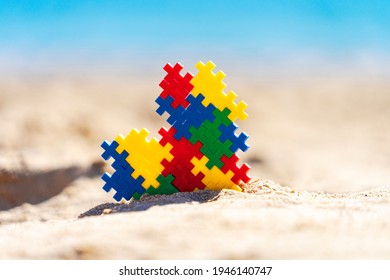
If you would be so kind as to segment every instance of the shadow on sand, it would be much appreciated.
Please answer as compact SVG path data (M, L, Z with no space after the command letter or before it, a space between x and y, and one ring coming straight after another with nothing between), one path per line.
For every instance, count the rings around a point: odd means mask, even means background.
M146 195L142 196L140 200L132 200L128 203L105 203L97 206L81 214L80 214L79 218L90 216L97 216L106 213L118 213L123 212L144 211L154 206L161 206L171 204L178 204L196 202L201 203L205 203L213 201L219 198L220 191L203 190L205 191L187 192L181 192L170 195Z

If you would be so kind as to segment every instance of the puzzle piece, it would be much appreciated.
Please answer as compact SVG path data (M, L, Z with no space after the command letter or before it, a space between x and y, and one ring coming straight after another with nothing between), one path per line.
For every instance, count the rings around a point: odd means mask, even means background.
M204 102L205 106L211 103L217 105L212 100L220 97L220 93L222 93L226 85L222 80L227 76L222 71L218 71L215 75L212 70L216 67L214 63L210 61L207 62L205 66L200 60L196 65L198 72L191 81L191 83L194 87L191 93L196 97L199 93L203 94L206 98ZM222 111L224 108L217 107ZM217 97L211 97L215 95Z
M183 137L189 140L192 136L190 131L191 127L199 128L206 120L212 121L216 118L213 114L215 108L211 103L207 107L203 106L202 101L205 97L203 95L199 95L195 98L193 95L189 95L187 99L190 103L190 105L184 111L180 117L180 119L172 125L177 131L174 137L178 140Z
M233 122L238 119L245 120L248 116L245 110L247 106L246 102L240 101L237 105L234 101L238 96L231 90L227 95L222 91L226 86L222 81L226 75L222 71L218 71L215 75L213 72L215 65L213 62L209 61L206 65L201 62L197 62L196 68L200 71L192 78L191 83L194 87L191 92L195 97L200 93L204 95L206 99L202 102L206 106L212 104L221 111L225 108L227 108L230 110L229 119Z
M117 169L120 167L125 168L129 165L125 158L127 158L129 154L125 151L123 151L120 155L116 150L119 145L116 141L112 141L111 143L107 141L104 141L101 145L101 146L104 150L103 154L101 156L106 160L110 160L108 159L113 158L114 160L112 164L113 169Z
M158 187L156 188L151 187L146 190L145 193L152 195L164 194L167 195L172 194L178 192L178 188L177 190L174 185L173 187L172 181L174 180L174 176L171 174L165 177L161 174L156 180L160 183ZM135 200L139 200L142 195L143 194L136 193L132 196Z
M251 178L247 175L247 173L250 169L249 165L245 164L244 164L240 167L239 168L237 164L239 160L239 157L235 154L233 154L233 156L229 158L225 155L221 157L221 160L224 164L221 170L222 172L226 174L227 172L232 171L234 175L231 179L235 184L239 184L241 180L244 183L248 183Z
M250 137L245 133L243 132L238 135L238 137L235 133L235 132L238 128L237 124L232 123L227 126L223 125L223 124L219 126L219 129L221 133L221 135L218 139L222 142L229 140L232 142L230 149L233 153L236 153L239 149L245 152L250 147L246 144L246 140Z
M209 159L206 165L210 170L214 166L221 168L223 164L220 159L222 155L226 155L230 158L233 153L230 148L233 143L228 139L222 142L220 139L222 133L219 128L221 125L225 125L229 126L231 122L228 118L229 113L230 115L230 110L226 108L221 112L217 107L213 113L216 119L212 122L206 120L197 130L194 126L190 130L192 136L190 142L194 144L198 141L202 143L203 145L200 150L205 156Z
M195 98L192 94L187 97L188 102L190 102L188 107L185 110L180 104L175 110L172 105L173 103L173 99L170 95L165 100L161 96L156 99L156 103L158 103L159 107L156 112L160 115L163 115L166 111L169 115L167 120L169 124L173 126L176 130L175 139L180 140L183 136L187 139L191 138L190 128L193 127L198 128L206 120L214 121L215 117L213 114L215 107L210 103L206 108L202 103L203 99L204 101L204 96L200 94Z
M176 63L172 68L172 65L168 63L162 68L168 73L164 78L160 84L160 87L164 90L160 95L164 100L169 96L173 98L172 106L175 110L180 104L183 108L187 108L190 103L186 99L189 94L193 88L193 86L190 82L194 76L192 74L187 72L184 76L180 73L183 67L180 63Z
M230 110L226 108L222 111L217 108L214 109L213 114L215 118L212 122L205 120L202 125L198 129L195 127L191 128L190 131L192 133L192 137L190 138L190 142L193 143L199 141L203 143L202 139L206 138L206 139L211 141L211 144L215 144L217 140L221 135L223 133L219 129L220 125L230 126L231 122L228 117Z
M158 133L163 137L159 140L160 145L164 146L168 144L172 145L172 149L170 150L170 154L175 158L182 160L181 161L188 162L194 157L200 159L204 155L200 151L201 146L202 148L202 143L198 142L194 142L193 144L186 139L182 138L178 140L174 137L177 133L176 128L172 127L168 130L165 128L161 128Z
M159 107L156 111L161 117L166 111L169 115L167 121L170 125L174 125L178 120L180 120L182 115L184 111L185 110L183 106L179 105L175 108L174 109L172 105L174 101L174 100L172 96L167 96L166 100L163 97L159 96L155 101L159 106Z
M163 172L163 175L167 174L171 174L175 177L172 183L179 191L184 192L191 192L197 189L204 189L205 185L202 181L204 177L203 173L193 174L191 171L194 166L191 162L184 162L174 158L170 163L163 161L162 163L165 168Z
M154 138L147 140L147 136L151 133L145 129L140 130L134 129L125 137L118 135L115 140L119 145L116 150L119 154L125 150L129 153L129 155L126 160L134 169L132 176L135 180L138 176L142 176L145 180L142 185L145 189L150 186L157 188L159 184L156 178L160 175L164 168L161 163L163 159L171 161L173 157L170 153L172 146L171 144L167 143L164 147Z
M171 173L174 177L173 184L179 191L192 191L196 188L204 190L205 186L202 182L203 177L201 173L196 177L191 171L194 167L190 160L195 157L199 159L203 157L203 154L199 151L202 145L199 141L193 145L186 138L182 138L178 141L174 136L176 133L175 127L172 127L168 130L162 127L159 132L162 137L159 143L164 146L168 143L172 145L172 148L170 152L173 156L173 160L169 162L165 160L161 161L164 168L162 174L166 176Z
M144 189L142 185L144 181L144 178L140 176L135 180L131 175L135 171L130 165L123 169L120 165L117 170L111 176L107 171L102 177L103 181L105 181L103 188L107 193L113 188L116 192L113 199L119 201L123 198L129 200L133 195L137 193L141 196L145 191L145 187Z
M112 189L116 190L116 193L113 198L119 201L123 198L128 200L136 194L142 195L145 190L142 186L144 179L140 175L135 181L131 175L134 170L129 164L126 160L129 154L124 150L120 155L116 150L119 145L115 140L110 143L108 141L104 141L101 146L104 150L102 156L106 161L113 157L114 161L111 166L116 170L112 176L107 171L101 178L106 182L103 188L107 193Z
M205 175L202 181L206 186L205 190L206 189L215 190L227 189L231 189L239 191L243 191L238 185L234 183L231 179L235 174L230 170L225 174L220 169L215 166L210 169L205 166L208 160L205 156L201 159L193 158L191 161L194 165L192 172L195 175L199 174L200 172Z
M174 175L170 174L167 176L160 175L157 179L160 184L158 188L157 189L151 188L150 187L147 191L147 193L151 195L160 194L172 194L178 192L178 190L172 183L174 179Z

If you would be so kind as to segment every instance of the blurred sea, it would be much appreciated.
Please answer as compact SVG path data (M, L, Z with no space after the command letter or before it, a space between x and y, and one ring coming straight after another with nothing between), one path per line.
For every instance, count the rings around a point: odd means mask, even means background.
M370 75L387 75L390 61L390 2L385 0L359 1L348 0L274 1L220 1L174 1L138 0L126 1L90 0L46 1L42 0L28 1L24 0L18 1L0 0L0 72L4 76L20 73L30 74L43 72L62 73L86 72L108 74L127 72L142 74L159 73L160 69L154 66L177 61L192 65L199 60L214 60L222 69L228 65L249 76L252 72L268 74L276 72L288 75L317 71L341 71L347 67L351 71L358 71Z

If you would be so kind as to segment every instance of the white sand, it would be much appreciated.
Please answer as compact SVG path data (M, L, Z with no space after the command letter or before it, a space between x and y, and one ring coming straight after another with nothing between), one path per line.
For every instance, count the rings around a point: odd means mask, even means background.
M154 100L160 91L157 85L161 77L100 77L96 78L32 77L0 81L0 209L0 258L57 259L108 259L115 258L154 259L158 258L211 259L220 258L313 259L377 259L390 257L390 109L389 83L385 78L355 79L350 80L336 76L309 80L269 81L228 76L226 83L248 103L250 116L247 122L238 124L250 135L251 150L242 157L252 165L251 175L255 178L269 179L291 188L261 180L247 187L248 194L226 191L218 193L206 192L150 197L128 205L105 205L111 214L79 218L79 214L104 203L113 202L112 195L101 190L102 182L96 175L102 172L100 161L100 142L135 128L148 127L156 137L158 128L166 123L155 114Z

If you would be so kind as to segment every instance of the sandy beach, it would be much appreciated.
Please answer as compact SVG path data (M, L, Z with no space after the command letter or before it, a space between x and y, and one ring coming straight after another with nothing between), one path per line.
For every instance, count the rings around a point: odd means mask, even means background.
M224 82L248 103L249 120L239 123L241 130L249 134L250 151L241 155L242 161L251 164L252 182L244 186L242 193L232 191L180 193L169 196L148 196L128 204L114 203L113 197L102 190L101 174L110 168L100 157L102 140L111 139L120 133L126 134L133 128L147 127L156 138L158 128L167 124L155 113L156 106L154 101L160 92L158 84L164 75L136 76L60 75L46 76L22 75L1 79L0 85L0 258L5 259L385 259L390 258L390 109L390 83L386 77L358 75L307 75L303 78L285 79L275 76L237 75L233 68L224 70L228 75Z

